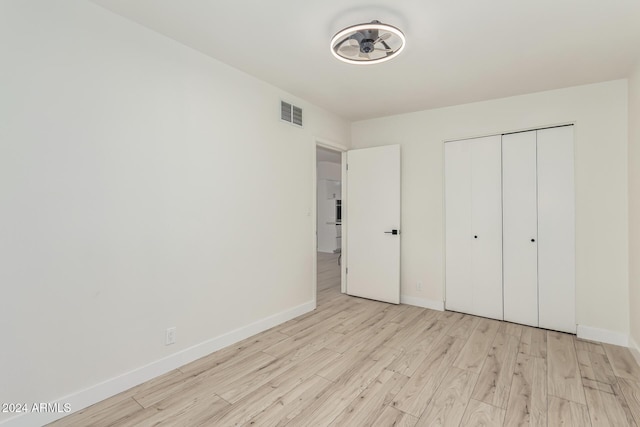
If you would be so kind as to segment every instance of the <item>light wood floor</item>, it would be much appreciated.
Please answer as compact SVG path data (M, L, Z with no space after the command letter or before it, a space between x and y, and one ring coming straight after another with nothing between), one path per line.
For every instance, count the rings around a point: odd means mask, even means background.
M578 340L574 336L451 312L440 312L404 305L393 305L345 296L339 293L339 274L336 255L319 255L318 309L251 338L182 367L57 422L54 426L145 426L149 425L220 426L246 425L267 426L433 426L437 425L466 426L623 426L640 424L640 369L626 348Z

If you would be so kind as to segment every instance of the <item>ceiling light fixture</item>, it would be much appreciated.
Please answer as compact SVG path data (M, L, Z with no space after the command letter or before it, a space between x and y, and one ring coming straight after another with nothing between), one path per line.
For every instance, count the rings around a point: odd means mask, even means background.
M383 24L376 20L370 23L360 24L348 27L337 33L331 40L331 52L337 59L351 64L366 65L384 62L394 58L404 50L405 44L405 36L399 29L391 25Z

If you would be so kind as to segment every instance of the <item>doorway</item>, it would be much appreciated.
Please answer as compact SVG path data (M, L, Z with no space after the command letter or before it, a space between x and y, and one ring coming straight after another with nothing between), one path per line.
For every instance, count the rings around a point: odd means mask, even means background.
M342 214L343 210L342 189L343 184L342 167L342 154L341 150L318 144L315 152L316 188L316 300L318 306L332 299L341 292L342 284L342 270L341 266L343 259L342 250L343 244L342 239L343 233Z

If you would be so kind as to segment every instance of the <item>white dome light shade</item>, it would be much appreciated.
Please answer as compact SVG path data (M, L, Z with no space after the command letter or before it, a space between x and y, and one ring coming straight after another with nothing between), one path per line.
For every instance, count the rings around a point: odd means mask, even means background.
M384 62L396 57L403 51L406 43L404 34L397 28L374 20L370 23L356 25L343 29L334 36L331 41L331 52L337 59L351 64L366 65Z

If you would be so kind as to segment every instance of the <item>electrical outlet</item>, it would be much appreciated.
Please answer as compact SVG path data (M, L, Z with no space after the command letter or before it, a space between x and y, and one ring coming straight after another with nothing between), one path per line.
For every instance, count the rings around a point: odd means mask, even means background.
M176 339L176 327L169 327L171 328L167 328L165 338L165 345L170 345L175 343Z
M423 285L422 281L417 281L416 285L416 289L419 291L422 291L423 289Z

